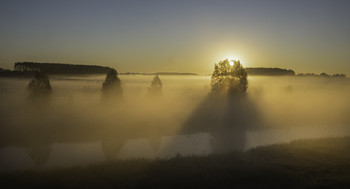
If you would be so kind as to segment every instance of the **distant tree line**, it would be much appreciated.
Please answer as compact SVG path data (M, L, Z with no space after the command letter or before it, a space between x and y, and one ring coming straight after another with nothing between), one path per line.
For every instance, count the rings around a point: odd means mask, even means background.
M346 74L335 74L331 75L323 72L324 73L319 74L311 73L301 73L297 74L297 76L304 77L317 77L332 78L346 78Z
M12 71L8 69L6 69L0 68L0 77L32 77L34 74L34 72L26 72L16 71Z
M249 76L250 75L295 75L295 73L294 71L290 69L274 68L256 67L258 68L245 68L245 69Z
M123 72L125 73L120 73L120 75L199 75L195 73L191 73L175 72L160 72L150 73L134 72Z
M9 72L10 70L2 68L0 68L0 72Z
M14 71L29 72L34 72L38 71L43 72L47 74L104 74L108 73L111 69L112 68L93 65L75 65L71 64L53 63L46 63L26 62L18 62L14 64Z

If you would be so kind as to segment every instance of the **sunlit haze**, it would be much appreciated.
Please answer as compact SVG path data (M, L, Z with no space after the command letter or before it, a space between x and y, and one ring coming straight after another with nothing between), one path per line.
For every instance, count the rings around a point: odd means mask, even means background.
M1 188L99 188L121 188L125 189L150 188L154 189L189 188L350 188L350 178L350 0L122 0L1 0L0 7L0 174Z

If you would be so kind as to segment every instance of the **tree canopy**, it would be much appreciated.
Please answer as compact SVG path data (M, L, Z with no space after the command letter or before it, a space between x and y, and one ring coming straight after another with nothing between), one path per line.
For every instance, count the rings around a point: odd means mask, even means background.
M29 95L28 98L32 100L39 99L47 98L52 92L52 89L49 80L48 76L45 73L41 72L36 72L35 76L34 77L30 82L28 85L27 90L29 91Z
M161 94L162 86L162 82L159 77L157 73L153 78L152 82L151 83L151 87L149 88L149 92L153 95L157 95Z
M102 86L102 92L104 96L121 96L122 94L123 93L120 79L118 77L118 73L115 69L111 69L107 74L106 78Z
M239 60L232 61L232 65L231 63L228 59L216 63L214 69L211 79L211 92L217 94L232 96L239 95L245 95L248 87L247 74L247 73L241 64Z

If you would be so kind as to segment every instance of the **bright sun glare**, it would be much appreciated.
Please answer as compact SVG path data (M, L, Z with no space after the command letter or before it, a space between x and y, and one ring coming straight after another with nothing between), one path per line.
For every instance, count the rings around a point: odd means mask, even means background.
M232 67L234 63L234 61L236 61L240 60L241 61L238 57L234 56L231 56L227 58L229 61L229 63Z

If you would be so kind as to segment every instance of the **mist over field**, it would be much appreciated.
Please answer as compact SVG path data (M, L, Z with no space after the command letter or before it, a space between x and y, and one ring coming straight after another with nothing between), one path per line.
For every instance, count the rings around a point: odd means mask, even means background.
M222 151L229 147L246 150L258 146L291 141L297 139L349 135L350 119L347 114L350 110L348 99L350 92L350 81L346 79L288 77L248 76L249 85L246 100L238 102L228 102L224 100L210 101L208 97L210 90L210 76L158 76L163 83L161 93L157 95L150 93L151 82L154 76L118 76L122 82L123 96L117 99L103 100L101 90L106 75L76 76L51 75L50 79L52 94L47 103L31 103L28 99L27 86L31 79L0 78L0 113L1 117L0 156L2 170L61 165L77 165L116 159L135 158L141 157L150 158L160 157L165 158L181 155L204 155Z
M76 188L119 188L128 189L143 188L162 189L197 188L201 189L226 188L350 188L350 52L350 0L298 0L288 1L266 0L194 0L162 1L86 0L82 1L56 0L47 1L37 0L3 0L0 6L0 146L0 178L1 188Z

